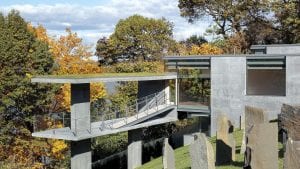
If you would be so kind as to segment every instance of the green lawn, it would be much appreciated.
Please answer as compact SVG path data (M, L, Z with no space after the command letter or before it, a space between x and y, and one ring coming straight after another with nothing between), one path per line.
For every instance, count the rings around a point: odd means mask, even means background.
M242 168L243 164L243 155L239 154L242 140L242 136L243 134L242 130L237 130L234 132L234 136L236 141L236 161L235 161L231 164L219 166L215 167L218 169L238 169ZM186 147L181 147L176 149L175 151L175 155L176 169L189 169L191 161L189 155L189 146L184 146ZM162 161L162 156L158 158L154 159L151 161L138 168L139 169L161 169L163 168ZM279 148L280 152L279 154L281 154L279 161L279 169L283 169L282 158L282 144L279 144ZM209 139L213 146L215 152L216 142L216 137L213 137Z

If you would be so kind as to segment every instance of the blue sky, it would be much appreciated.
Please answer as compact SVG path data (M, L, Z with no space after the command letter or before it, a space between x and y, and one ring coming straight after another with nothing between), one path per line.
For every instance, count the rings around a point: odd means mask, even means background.
M5 14L12 9L17 9L25 19L35 25L40 24L47 28L49 35L58 37L65 33L65 28L69 27L79 35L83 39L86 44L95 45L99 37L108 36L113 32L115 26L119 19L123 19L134 14L139 14L147 17L158 18L164 17L174 24L174 38L178 40L182 40L194 34L203 35L210 24L211 23L209 19L199 21L194 24L189 24L184 18L180 17L180 13L178 7L178 0L75 0L71 1L61 0L0 0L0 11Z

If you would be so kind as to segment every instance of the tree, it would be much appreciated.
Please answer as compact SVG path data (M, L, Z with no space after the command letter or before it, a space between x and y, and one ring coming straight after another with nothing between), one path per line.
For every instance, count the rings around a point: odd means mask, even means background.
M193 22L206 16L212 17L213 21L217 25L218 29L216 30L217 34L221 34L225 39L228 38L228 33L232 33L241 32L242 29L247 21L252 18L264 18L268 8L267 9L268 0L258 1L250 1L228 0L214 0L210 1L206 0L179 0L179 4L178 6L180 10L182 16L188 18L188 21L192 23Z
M97 42L96 50L95 55L98 56L98 60L100 64L109 64L116 63L117 61L117 56L115 56L115 50L111 40L105 37L101 37Z
M179 55L183 55L181 56L188 55L217 55L222 54L225 52L221 48L217 46L212 43L204 43L200 45L196 45L194 44L189 47L181 43L178 43L177 46L177 53L174 54ZM224 47L223 45L222 47Z
M40 25L36 28L31 27L32 30L36 35L39 39L45 42L49 45L51 53L53 54L53 58L57 65L57 70L53 73L58 75L77 74L89 74L102 73L102 69L98 66L96 62L90 59L92 55L91 47L84 45L81 38L79 38L77 34L72 32L68 27L66 30L67 35L61 36L57 39L49 37L46 32L46 29ZM58 93L55 98L55 103L56 107L52 108L52 112L70 111L70 84L64 84L60 89ZM96 99L102 98L107 94L103 83L91 83L91 101L98 100Z
M154 19L145 17L138 15L134 15L125 19L121 19L117 24L113 33L108 40L102 39L98 41L96 54L100 57L104 57L107 61L109 59L115 63L119 60L143 60L147 61L152 60L157 60L161 58L164 53L168 50L174 41L172 38L172 32L173 28L172 24L165 19Z
M300 1L298 0L276 0L272 1L272 10L274 11L275 15L275 22L280 33L282 43L299 43L300 41Z
M0 15L0 66L1 70L0 75L0 134L0 146L3 151L0 152L1 161L14 160L16 167L21 168L41 168L43 165L39 159L42 156L50 156L54 155L50 151L49 146L38 139L34 139L30 136L33 130L32 120L34 115L44 113L44 110L48 108L54 95L55 87L43 84L35 84L31 83L30 79L32 75L42 75L51 74L53 70L54 61L46 43L41 41L28 29L26 21L22 18L18 12L13 10L6 16Z
M268 0L256 1L220 0L206 1L208 0L179 0L179 7L181 12L181 16L186 17L190 23L194 22L197 20L207 16L212 18L217 28L212 30L212 32L223 36L225 40L232 38L230 41L235 43L228 44L228 46L236 45L243 50L241 53L245 53L248 48L253 44L262 44L285 43L299 43L300 17L300 2L297 0L278 0L272 1Z
M193 35L191 36L185 40L180 42L180 43L185 44L189 49L192 45L196 45L199 46L203 44L203 43L207 43L207 41L204 37L195 35Z
M199 45L201 46L193 45L191 48L190 54L193 55L215 55L222 54L223 52L223 50L213 45L208 43L203 43L205 44Z

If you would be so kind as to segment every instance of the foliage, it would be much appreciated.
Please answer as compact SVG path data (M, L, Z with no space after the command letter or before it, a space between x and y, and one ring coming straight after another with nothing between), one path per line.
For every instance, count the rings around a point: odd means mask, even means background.
M125 19L121 19L117 24L113 33L109 38L110 39L101 38L98 42L96 50L97 50L96 54L100 57L103 57L106 63L115 63L119 61L129 60L134 61L139 60L141 61L158 60L161 58L165 51L167 51L174 42L172 38L172 32L173 28L172 24L165 19L154 19L145 17L138 15L134 15Z
M280 34L282 42L283 43L300 43L300 1L298 0L275 0L271 3L272 7L272 11L274 11L275 15L275 19L278 26L277 29L279 29Z
M105 37L101 37L97 42L96 50L95 55L98 56L99 63L102 65L109 64L117 62L118 56L116 54L115 48L113 42L109 39Z
M193 35L191 36L185 40L184 41L180 41L181 44L185 44L188 48L192 46L192 45L196 45L199 46L203 44L208 42L204 37L195 35Z
M113 154L120 152L127 149L128 136L127 132L121 132L123 133L114 134L110 135L102 136L98 138L94 138L92 141L93 156L93 158L97 159L101 159Z
M211 43L214 46L220 49L221 49L223 54L241 54L249 52L248 45L249 45L248 43L249 39L247 39L248 37L246 36L249 36L244 34L244 33L238 33L231 36L227 39L217 39Z
M101 73L102 69L98 66L96 62L90 59L92 53L89 46L84 45L81 38L79 38L77 34L72 32L70 29L66 29L67 35L61 36L57 39L52 38L47 35L45 28L40 25L36 28L31 28L35 33L39 39L49 44L50 50L57 65L57 69L54 73L58 75L75 74L84 74ZM64 84L60 89L58 93L55 97L56 106L53 111L70 111L70 84ZM91 101L95 101L96 99L103 98L106 94L106 92L103 83L91 83Z
M32 33L30 29L28 29L28 25L17 11L12 11L6 16L0 15L0 65L1 69L0 78L0 129L0 142L1 144L0 161L13 161L14 165L10 168L42 168L44 165L39 157L50 157L56 160L60 158L56 154L62 152L65 147L56 147L54 143L47 144L43 140L31 138L31 133L33 129L32 123L33 115L38 114L43 114L50 105L56 88L50 85L34 84L30 82L31 75L43 75L53 73L53 66L54 62L52 58L51 52L49 52L48 45L37 38L36 34ZM48 165L56 166L55 160ZM56 148L56 152L51 152L52 148Z
M274 0L276 1L266 0L258 1L216 0L209 1L203 0L179 0L179 8L182 16L188 19L189 22L194 22L199 19L203 19L205 17L211 17L214 22L211 29L208 30L209 33L214 33L223 37L226 41L226 48L224 49L225 53L232 52L229 48L236 48L234 52L239 53L246 53L251 44L263 44L286 43L300 43L300 38L299 34L300 26L300 5L298 0Z
M190 54L193 55L210 55L208 54L215 55L221 54L223 53L222 49L219 48L213 45L208 43L205 43L199 46L193 45L191 48Z
M115 65L114 66L115 72L118 73L126 73L143 72L156 73L160 73L164 72L164 65L162 62L158 61L154 62L132 62L134 63L127 62L119 63Z
M223 35L225 39L228 37L228 32L236 33L237 32L241 32L242 28L247 21L254 18L264 18L264 14L267 13L267 6L268 2L267 0L259 1L243 1L233 0L235 1L229 0L215 0L211 1L201 0L179 0L179 4L178 6L181 12L181 16L188 18L188 22L193 22L198 19L208 16L212 17L213 21L217 25L218 29L216 30L217 34Z
M179 55L216 55L223 54L224 52L222 49L213 43L204 43L200 45L194 45L194 44L189 47L183 44L177 44L177 53L174 54ZM223 45L222 47L224 47Z
M193 69L195 70L189 69L180 69L179 72L179 76L183 77L179 79L179 83L180 89L179 87L180 95L179 102L183 102L190 101L197 102L203 104L204 104L209 101L208 97L210 96L210 80L201 78L201 74L203 74L203 72L199 69Z

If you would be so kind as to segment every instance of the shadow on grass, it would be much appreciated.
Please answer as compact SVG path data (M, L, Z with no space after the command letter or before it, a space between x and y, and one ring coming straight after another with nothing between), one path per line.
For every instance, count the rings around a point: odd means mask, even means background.
M236 167L243 168L244 164L244 162L242 161L233 161L233 162L221 164L217 165L216 163L216 166L224 166L224 167L228 166L232 166Z
M232 162L232 165L238 167L243 167L244 166L244 162L240 161L236 161Z
M284 158L284 150L282 146L279 150L279 158Z

